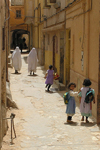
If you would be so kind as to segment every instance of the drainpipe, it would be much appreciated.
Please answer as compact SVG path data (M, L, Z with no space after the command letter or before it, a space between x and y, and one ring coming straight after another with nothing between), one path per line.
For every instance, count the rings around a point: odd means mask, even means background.
M87 33L88 31L87 39L87 43L88 41L87 46L87 62L86 73L86 77L89 78L89 60L90 46L90 10L87 15L88 15L88 30ZM88 4L90 8L89 2L90 4L90 0L88 0ZM91 2L91 8L92 6L92 0Z

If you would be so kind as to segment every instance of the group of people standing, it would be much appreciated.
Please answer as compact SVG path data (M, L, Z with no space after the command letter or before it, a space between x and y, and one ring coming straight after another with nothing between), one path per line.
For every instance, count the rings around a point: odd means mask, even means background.
M34 72L36 72L37 62L37 52L35 48L32 48L32 49L29 54L27 59L28 67L28 72L30 72L30 76L32 73L34 76ZM20 71L22 66L21 52L19 48L20 47L16 47L16 48L13 53L12 56L12 66L13 66L15 70L15 74L18 74L18 71Z
M89 90L92 83L91 82L89 79L84 79L83 83L83 87L77 92L74 92L75 87L76 89L76 84L74 83L70 83L68 86L69 93L70 97L68 104L66 106L67 122L68 123L72 123L73 121L72 122L72 117L75 113L76 104L75 103L75 97L77 96L79 97L80 107L80 111L82 116L81 121L85 121L83 120L85 119L86 123L89 123L88 118L88 117L92 115L92 102L90 103L86 103L85 100L86 94L88 90ZM30 72L30 76L32 73L34 76L34 72L36 72L37 62L37 53L35 48L32 48L32 49L29 54L27 59L28 65L28 72ZM12 62L13 66L15 69L15 73L17 73L21 70L22 62L21 57L21 53L19 47L16 47L16 48L12 55ZM44 87L46 87L48 92L50 91L50 88L53 83L54 77L54 72L53 67L54 66L50 65L48 70L47 71L45 76L46 80L45 82L46 86ZM94 96L95 94L95 93L93 89L91 89L93 94ZM95 99L94 97L93 103L95 103ZM85 118L86 117L86 120Z
M91 83L90 79L84 79L83 83L83 87L77 92L74 92L75 87L76 89L76 84L74 83L70 83L68 86L70 97L69 101L66 107L67 121L67 123L73 123L72 118L72 117L75 113L75 106L76 108L75 101L75 97L79 97L80 106L80 110L81 116L82 116L81 121L85 121L83 120L85 119L86 123L89 123L88 117L92 116L92 102L88 103L85 102L86 94L89 90L90 88L94 98L93 100L93 103L95 103L95 93L94 89L91 89L90 87L92 83ZM86 117L86 119L84 118Z
M79 99L80 105L80 109L81 117L82 115L81 121L84 121L85 119L86 123L89 123L88 117L92 116L92 102L88 103L85 102L86 93L91 89L91 91L93 95L94 99L93 98L93 103L95 103L95 93L94 89L90 88L90 87L92 83L90 80L91 79L84 79L83 83L83 87L77 92L74 92L75 87L76 89L76 84L74 83L70 83L68 86L68 92L70 96L70 98L68 104L66 104L66 109L67 119L67 123L73 123L72 118L75 113L76 104L75 103L75 97L78 97ZM47 71L45 76L46 80L45 82L48 93L50 90L51 85L53 84L54 74L53 66L51 65L50 65L48 70Z

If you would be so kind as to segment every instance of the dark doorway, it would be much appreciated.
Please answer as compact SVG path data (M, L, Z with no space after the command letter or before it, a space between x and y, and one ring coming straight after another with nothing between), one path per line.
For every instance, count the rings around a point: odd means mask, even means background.
M53 38L53 68L56 73L55 62L55 42L56 40L54 35Z
M61 31L60 34L60 78L59 82L62 83L63 83L64 79L64 31Z
M43 59L42 64L45 65L45 35L43 35Z
M22 52L23 49L27 49L29 52L30 48L30 32L25 30L21 30L17 29L18 30L11 31L11 49L15 49L16 45L17 47L18 45Z

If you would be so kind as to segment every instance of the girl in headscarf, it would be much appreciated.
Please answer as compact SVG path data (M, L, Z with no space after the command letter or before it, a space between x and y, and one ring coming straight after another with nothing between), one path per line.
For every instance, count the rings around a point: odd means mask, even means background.
M84 117L86 117L86 123L89 123L88 118L90 116L92 116L92 102L90 103L86 103L85 100L86 94L88 90L89 90L92 83L91 83L90 79L84 79L83 83L83 87L81 89L79 94L80 100L80 110L82 117L81 121L84 121ZM95 92L94 89L91 89L94 96L95 96ZM95 97L93 101L95 104Z
M31 76L32 73L33 71L33 76L35 71L36 73L37 61L37 53L35 48L32 48L32 49L29 54L27 59L28 65L28 73L29 71Z
M22 66L21 53L21 52L19 48L20 47L16 47L16 48L13 53L12 56L12 66L13 66L15 70L15 74L17 74L19 70L20 71Z

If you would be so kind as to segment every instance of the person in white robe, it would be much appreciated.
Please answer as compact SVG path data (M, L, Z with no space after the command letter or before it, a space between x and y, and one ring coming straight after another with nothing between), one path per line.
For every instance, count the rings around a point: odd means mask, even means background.
M19 48L20 47L16 47L16 48L13 53L12 56L12 66L13 66L15 70L15 74L17 74L19 70L20 72L22 65L21 52Z
M28 65L28 73L29 71L31 76L32 73L33 71L33 76L35 71L36 73L37 63L37 53L36 48L32 48L32 49L29 54L27 59Z

